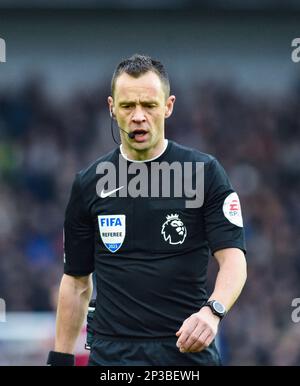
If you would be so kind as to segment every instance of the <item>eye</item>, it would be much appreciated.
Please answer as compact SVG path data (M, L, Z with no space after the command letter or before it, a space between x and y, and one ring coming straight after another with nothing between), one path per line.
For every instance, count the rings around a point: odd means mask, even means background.
M143 102L142 105L144 108L149 109L153 109L158 105L155 103L151 103Z

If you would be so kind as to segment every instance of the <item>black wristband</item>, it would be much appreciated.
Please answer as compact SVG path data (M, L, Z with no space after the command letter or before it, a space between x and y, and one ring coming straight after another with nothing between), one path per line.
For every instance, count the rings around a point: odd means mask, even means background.
M50 351L48 356L47 365L54 366L75 366L75 356L72 354L58 352L54 351Z

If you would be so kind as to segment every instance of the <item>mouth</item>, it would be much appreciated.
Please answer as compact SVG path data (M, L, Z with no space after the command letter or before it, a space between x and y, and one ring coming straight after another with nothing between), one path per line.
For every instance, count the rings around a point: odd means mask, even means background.
M131 132L134 134L134 138L133 139L138 142L142 142L146 141L148 133L148 131L144 129L136 129Z

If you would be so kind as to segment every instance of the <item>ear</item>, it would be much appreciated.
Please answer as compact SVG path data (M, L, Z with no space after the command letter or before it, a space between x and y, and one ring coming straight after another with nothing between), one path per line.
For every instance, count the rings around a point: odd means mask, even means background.
M107 100L108 101L109 111L111 118L115 118L114 110L113 105L114 107L114 102L112 97L110 95Z
M176 99L175 95L170 95L172 96L169 96L166 102L165 107L165 118L169 118L171 115L173 111L174 105Z

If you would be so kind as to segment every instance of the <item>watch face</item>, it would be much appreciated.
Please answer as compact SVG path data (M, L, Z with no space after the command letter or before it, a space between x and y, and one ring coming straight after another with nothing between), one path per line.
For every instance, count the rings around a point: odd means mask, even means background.
M218 314L224 314L225 312L225 307L220 303L216 301L213 302L213 307Z

